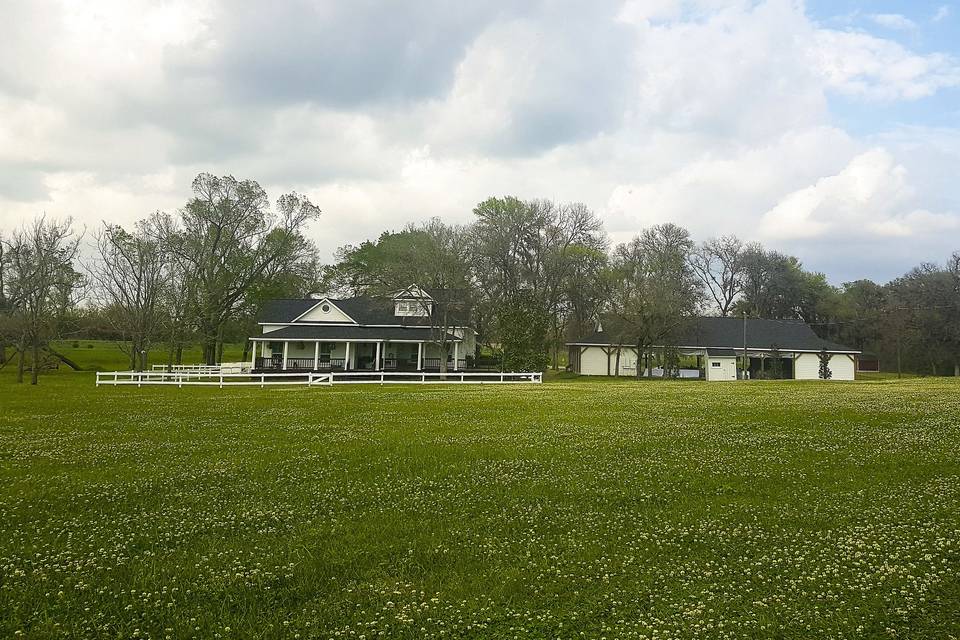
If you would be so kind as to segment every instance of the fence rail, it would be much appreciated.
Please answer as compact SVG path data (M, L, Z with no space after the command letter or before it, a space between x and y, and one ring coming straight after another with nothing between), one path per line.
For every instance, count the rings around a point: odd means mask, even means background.
M304 372L286 373L224 373L216 371L210 372L184 369L180 371L117 371L96 373L96 386L145 385L194 386L254 386L285 385L330 386L336 384L542 384L542 372L448 372L443 374L435 372L355 372L333 373Z
M202 372L194 370L170 371L130 371L96 372L96 386L107 385L135 385L139 387L145 385L200 386L254 386L283 385L304 385L308 386L323 385L328 386L332 384L332 375L327 373L240 373Z

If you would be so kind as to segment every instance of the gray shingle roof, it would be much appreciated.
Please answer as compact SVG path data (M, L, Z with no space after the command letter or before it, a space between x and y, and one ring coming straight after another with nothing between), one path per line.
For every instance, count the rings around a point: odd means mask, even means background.
M431 326L430 318L425 317L407 316L399 317L395 315L393 299L386 297L368 297L364 296L345 299L328 299L337 307L361 325L382 325ZM257 315L257 322L282 324L291 322L321 301L317 299L273 299L266 302ZM463 321L462 317L455 321Z
M747 319L747 346L752 349L763 350L776 346L780 350L818 351L824 348L829 351L851 353L858 353L858 351L818 337L809 325L800 321L756 319ZM676 340L677 346L699 348L742 348L744 341L744 322L742 318L728 317L701 317L693 320ZM605 332L596 332L568 344L612 344L616 338ZM635 338L625 337L620 342L628 345L636 342Z

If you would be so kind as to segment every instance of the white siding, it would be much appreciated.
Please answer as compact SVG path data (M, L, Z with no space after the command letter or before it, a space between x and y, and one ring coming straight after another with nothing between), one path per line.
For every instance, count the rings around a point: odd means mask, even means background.
M608 358L602 347L584 347L580 359L580 375L597 375L604 376L608 375ZM620 349L619 376L632 377L636 376L637 357L634 349L627 347ZM609 357L609 375L613 376L617 375L617 352L612 352Z
M819 358L817 353L803 353L798 355L795 361L795 379L802 380L814 380L819 379ZM854 362L852 356L844 354L831 354L829 365L833 380L855 380Z
M353 323L354 321L337 307L327 300L321 300L301 317L297 320L303 322L325 322L348 323ZM323 307L327 308L326 312Z
M601 347L585 347L580 357L580 373L583 375L607 375L607 356ZM613 374L613 362L611 356L610 373Z
M834 354L829 364L832 375L832 379L839 380L855 380L855 366L853 357L845 354Z
M724 381L737 380L737 362L736 357L712 357L708 356L705 361L706 379L709 381ZM714 367L714 362L720 365Z

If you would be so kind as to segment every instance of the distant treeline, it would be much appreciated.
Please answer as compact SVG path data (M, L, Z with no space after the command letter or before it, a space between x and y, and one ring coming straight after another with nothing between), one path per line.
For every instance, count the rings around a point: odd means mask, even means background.
M315 244L304 235L304 225L321 218L320 209L299 193L284 194L273 207L257 182L202 174L193 181L193 196L175 213L155 212L129 229L108 223L84 236L66 222L41 217L0 241L0 365L15 363L21 379L28 369L36 375L50 359L64 359L50 344L63 337L115 340L128 356L131 368L144 368L146 351L164 346L170 363L178 363L185 345L200 343L207 363L219 362L224 342L242 341L257 332L256 313L265 299L319 296L386 295L416 283L437 297L435 313L469 314L479 333L478 347L500 352L506 367L524 371L559 365L564 342L602 328L641 350L669 342L688 319L701 313L806 321L824 338L863 350L886 370L934 374L960 374L960 252L941 264L925 263L886 285L863 279L834 288L822 273L806 271L798 259L728 235L695 243L686 229L669 223L648 227L628 242L611 247L600 219L584 204L494 197L476 205L472 224L454 225L435 219L337 250L334 264L322 265ZM92 244L92 259L79 260L81 241Z

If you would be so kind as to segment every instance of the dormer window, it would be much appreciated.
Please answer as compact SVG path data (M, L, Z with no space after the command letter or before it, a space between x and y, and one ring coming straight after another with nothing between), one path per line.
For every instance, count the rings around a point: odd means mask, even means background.
M431 303L425 300L407 299L400 299L395 301L395 315L399 317L423 317L428 316L431 307Z

